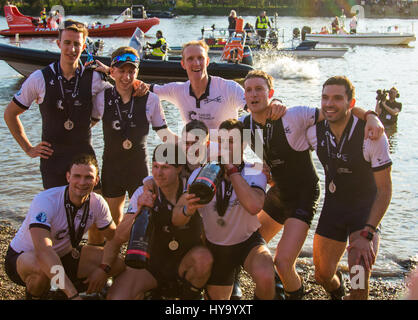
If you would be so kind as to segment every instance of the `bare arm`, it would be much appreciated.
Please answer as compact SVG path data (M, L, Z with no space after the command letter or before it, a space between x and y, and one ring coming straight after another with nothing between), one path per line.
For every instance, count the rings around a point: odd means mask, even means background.
M52 247L52 243L50 231L42 228L37 228L35 227L30 229L30 231L35 250L36 257L40 264L41 269L47 277L51 279L55 274L51 274L51 268L55 266L62 266L61 260L57 254ZM77 291L73 284L66 274L65 275L64 289L62 289L67 296L67 297L71 297L77 294Z
M22 123L20 120L20 116L25 110L19 107L15 102L11 101L5 110L4 114L4 118L7 125L12 135L25 153L32 158L39 157L47 159L52 155L53 149L50 148L51 144L45 141L40 142L39 144L33 147L28 138L26 134Z
M382 105L388 113L392 115L393 116L395 116L399 114L400 110L397 108L393 108L393 109L387 105L385 101L382 101Z
M265 198L265 194L262 190L257 188L251 187L243 177L239 173L235 173L230 176L231 181L235 192L238 198L241 205L252 215L256 215L262 210Z

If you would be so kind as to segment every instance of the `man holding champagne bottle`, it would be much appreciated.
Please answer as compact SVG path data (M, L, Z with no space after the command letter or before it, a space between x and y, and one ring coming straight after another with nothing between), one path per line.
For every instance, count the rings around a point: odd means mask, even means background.
M158 288L162 290L165 297L179 297L183 299L200 299L202 290L210 274L213 259L208 249L203 247L201 241L201 218L197 214L182 228L175 227L172 222L172 211L183 192L183 183L180 175L183 165L179 164L178 158L179 147L175 145L165 144L157 146L154 152L152 166L152 176L158 188L154 194L142 187L138 188L131 199L128 210L121 223L117 228L115 238L105 244L104 261L110 264L117 256L121 245L128 241L131 230L138 230L135 223L144 224L146 214L149 218L147 232L149 236L148 246L146 242L147 235L138 233L136 239L132 239L133 233L129 244L125 261L127 268L115 281L108 294L108 299L116 300L127 299L142 299L147 291ZM168 152L175 150L175 161L166 161L158 157L158 150L164 150L165 147ZM138 242L142 242L139 247L135 248ZM149 214L142 209L150 210Z

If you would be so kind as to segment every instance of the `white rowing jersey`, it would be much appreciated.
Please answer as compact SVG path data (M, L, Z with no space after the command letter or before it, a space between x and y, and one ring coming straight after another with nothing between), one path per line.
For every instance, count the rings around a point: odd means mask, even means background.
M226 246L238 244L247 240L261 225L256 215L251 215L240 203L234 189L228 203L228 207L223 217L225 224L221 226L218 223L219 215L216 206L216 196L206 205L198 210L202 217L204 228L206 238L212 243ZM241 172L241 176L243 177L250 187L258 188L265 191L267 183L266 177L261 171L257 169L251 164L246 164L244 168ZM188 186L192 183L199 173L201 169L200 167L193 172L188 181ZM222 190L224 193L225 185L222 181Z
M200 98L196 98L191 88L190 81L184 82L173 82L162 85L152 85L151 90L159 96L160 100L166 100L175 105L180 110L180 114L185 125L192 120L199 120L205 123L209 129L217 129L222 121L232 118L238 119L238 109L243 109L246 103L245 101L244 90L239 84L232 80L228 80L214 76L209 76L209 81L205 92Z
M30 206L29 210L21 226L10 244L13 250L19 253L23 251L33 251L34 247L31 236L30 229L34 227L43 228L50 231L54 251L61 257L71 251L71 243L64 201L64 194L67 186L62 186L45 190L36 195ZM88 230L94 223L99 230L104 230L113 222L112 217L108 205L102 196L92 192L90 196L90 210L84 231ZM76 234L79 227L84 210L84 205L77 211L74 222Z

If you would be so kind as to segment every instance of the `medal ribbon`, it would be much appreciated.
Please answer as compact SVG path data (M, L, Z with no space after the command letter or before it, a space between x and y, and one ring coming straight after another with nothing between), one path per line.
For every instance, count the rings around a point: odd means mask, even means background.
M128 139L128 133L127 135L129 124L129 120L133 118L133 115L134 99L131 95L131 99L130 101L131 103L129 112L127 116L128 120L126 121L123 119L119 104L119 99L122 100L120 96L117 92L115 88L113 88L114 103L115 103L119 121L120 121L121 132L123 139L124 140Z
M337 184L335 180L337 173L338 162L342 156L344 146L347 140L350 133L353 122L353 117L351 116L349 121L343 132L342 136L338 145L334 147L331 142L331 137L332 133L328 121L325 121L325 125L326 131L325 131L328 160L327 166L328 168L328 177L332 183Z
M76 214L78 210L70 201L69 196L68 185L65 190L64 197L64 205L66 213L67 221L69 229L69 233L71 242L73 248L77 248L82 238L86 225L87 219L89 215L90 199L90 194L89 196L83 205L84 209L83 213L78 230L77 236L75 230L75 224L74 222Z
M257 124L253 125L253 118L251 114L250 117L250 128L252 137L254 140L254 144L255 142L255 133L258 128L257 132L260 138L263 143L263 157L264 157L263 161L264 161L271 167L268 160L269 159L267 155L270 149L270 141L272 140L273 136L273 124L271 120L267 119L265 127L267 127L265 131L264 128L260 128ZM261 130L264 132L260 133L260 131Z
M60 63L58 61L57 65L56 72L58 82L60 87L61 99L65 114L67 118L67 119L71 120L71 114L73 110L67 102L64 88L63 83L63 79L62 72L60 67ZM75 72L75 76L76 78L75 83L71 96L74 99L78 96L79 92L79 84L81 76L81 72L80 68L77 68Z

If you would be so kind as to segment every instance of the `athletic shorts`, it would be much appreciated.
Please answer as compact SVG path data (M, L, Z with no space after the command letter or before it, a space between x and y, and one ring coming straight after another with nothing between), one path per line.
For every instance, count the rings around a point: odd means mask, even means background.
M238 266L243 266L243 265L252 248L267 244L258 231L256 231L245 241L235 245L227 246L217 245L212 243L207 240L207 246L214 258L212 272L207 284L212 285L217 285L226 286L233 285L235 277L235 273Z
M148 176L148 168L144 160L140 161L122 161L121 159L115 160L110 160L105 158L103 159L102 174L102 196L109 198L114 198L124 196L128 192L130 199L136 190L142 183L143 179Z
M67 185L68 183L66 176L66 172L67 172L72 161L74 157L80 154L89 154L95 156L94 150L91 145L75 146L57 146L51 145L54 150L54 154L48 159L40 159L40 168L43 184L44 189L47 189L60 186ZM99 184L95 188L96 191L101 188L101 184L99 180ZM56 147L57 151L53 148Z
M17 284L22 286L26 286L25 282L21 279L17 271L17 259L23 252L18 253L9 245L6 255L5 260L5 269L6 273L13 282ZM79 259L73 259L71 252L60 258L66 274L73 283L79 282L83 279L77 279L77 274L79 263ZM81 247L78 249L81 250Z
M306 187L300 190L290 199L283 200L278 187L274 186L268 190L263 209L272 219L283 225L288 218L295 218L305 222L310 227L313 217L319 205L320 189L319 182L312 188Z
M346 242L350 234L357 231L362 230L367 222L374 199L367 202L363 201L363 202L354 201L351 203L342 204L332 199L325 199L322 211L317 226L316 233L321 236L341 242Z

